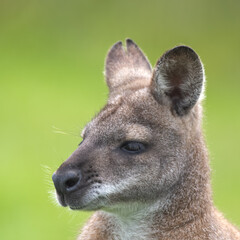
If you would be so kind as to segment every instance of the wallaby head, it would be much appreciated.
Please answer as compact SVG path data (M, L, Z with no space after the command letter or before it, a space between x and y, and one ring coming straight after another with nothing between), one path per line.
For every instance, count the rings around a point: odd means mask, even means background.
M105 67L105 77L110 92L107 104L101 111L84 129L82 133L83 140L76 150L59 168L53 176L59 202L64 206L68 206L72 209L94 210L101 209L108 211L120 210L135 205L150 205L162 198L165 205L171 205L171 199L175 198L175 202L181 202L183 210L185 205L191 205L198 197L198 204L205 201L205 194L208 199L210 193L208 183L209 172L204 144L201 133L201 108L199 99L203 91L204 79L204 69L199 57L192 49L186 46L178 46L164 53L153 70L149 62L143 53L133 41L128 38L125 49L121 42L117 42L110 50L107 56Z

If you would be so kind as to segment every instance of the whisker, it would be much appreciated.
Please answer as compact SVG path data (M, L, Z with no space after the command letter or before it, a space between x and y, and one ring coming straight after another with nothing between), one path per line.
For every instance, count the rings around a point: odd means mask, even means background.
M65 135L72 136L79 138L80 138L79 134L76 134L76 132L68 131L66 131L62 129L58 128L54 126L52 126L53 132L53 133ZM78 130L77 132L79 132Z
M51 168L49 166L45 165L41 165L41 167L44 173L44 180L46 187L46 191L48 195L48 198L52 204L53 203L55 206L59 206L58 200L57 199L55 190L54 185L51 179L51 176L53 172Z

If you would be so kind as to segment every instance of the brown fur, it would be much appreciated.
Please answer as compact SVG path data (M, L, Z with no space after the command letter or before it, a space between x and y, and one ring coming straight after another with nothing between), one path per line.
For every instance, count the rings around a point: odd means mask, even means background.
M210 173L208 156L201 128L202 111L200 97L203 93L204 71L200 59L192 49L184 46L177 47L165 53L157 63L153 73L148 60L133 41L127 39L127 47L125 51L121 42L116 43L108 54L106 62L106 78L110 91L108 103L102 110L85 128L83 132L83 142L75 152L60 167L55 174L54 181L60 203L73 209L92 210L97 210L87 223L78 239L83 240L128 240L133 239L190 240L240 240L240 231L225 220L213 205L210 181ZM67 190L62 180L70 172L81 176L78 183L74 182L74 190ZM129 153L123 150L123 146L131 141L144 144L144 150L138 153Z

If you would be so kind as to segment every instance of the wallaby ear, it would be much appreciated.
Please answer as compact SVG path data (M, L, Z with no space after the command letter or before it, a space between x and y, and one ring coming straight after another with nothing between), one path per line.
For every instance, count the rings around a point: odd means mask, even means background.
M200 59L196 53L190 48L186 46L178 46L166 52L158 61L156 65L154 70L153 75L151 86L153 93L158 99L163 101L167 99L170 100L171 106L174 111L179 115L182 116L188 113L190 109L194 106L199 98L203 88L204 78L204 71L203 66Z
M110 92L120 88L128 84L132 84L134 80L138 80L140 79L147 78L149 83L152 75L152 70L151 66L149 62L143 53L137 45L131 40L127 38L126 43L126 50L122 47L122 42L115 43L108 53L106 60L105 67L105 75L106 79Z

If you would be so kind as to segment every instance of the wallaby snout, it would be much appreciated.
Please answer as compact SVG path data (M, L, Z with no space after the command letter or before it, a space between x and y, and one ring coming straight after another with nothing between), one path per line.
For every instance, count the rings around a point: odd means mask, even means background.
M92 154L92 149L97 146L90 144L86 144L84 143L79 146L73 154L59 167L52 177L56 190L57 196L59 203L63 206L68 206L72 209L82 209L86 207L86 201L88 201L88 197L84 197L90 188L94 191L90 193L93 197L97 194L97 190L100 186L102 182L94 164L96 158L96 154Z
M74 191L77 190L80 185L81 179L82 178L81 175L80 171L78 171L68 170L62 174L54 173L52 177L55 187L57 191L58 192L62 194L66 194Z

